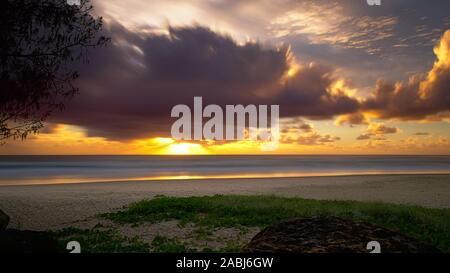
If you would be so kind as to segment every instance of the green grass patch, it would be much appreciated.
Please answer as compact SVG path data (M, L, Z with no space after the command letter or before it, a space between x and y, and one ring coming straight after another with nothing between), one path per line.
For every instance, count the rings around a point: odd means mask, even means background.
M129 238L122 235L115 229L106 229L99 227L95 227L90 229L66 228L62 230L54 232L52 235L57 239L61 249L64 249L68 242L72 241L76 241L80 243L82 253L144 253L149 252L149 246L141 241L139 238Z
M153 240L151 244L151 252L154 253L198 253L196 252L205 253L239 253L241 249L241 246L233 242L227 242L226 246L222 248L218 249L212 249L206 247L202 249L196 249L189 247L187 242L182 242L177 238L173 238L157 235Z
M304 218L320 216L336 216L348 219L364 221L397 231L409 236L429 243L445 251L450 252L450 209L431 209L414 206L367 202L345 201L328 201L310 200L298 198L288 198L269 196L222 196L218 195L209 197L186 197L182 198L170 197L160 197L135 203L121 211L99 215L120 224L128 223L137 224L145 222L155 223L168 220L179 220L182 225L191 222L199 226L214 227L259 227L263 228L278 221L291 218Z
M164 236L157 235L153 240L151 245L152 247L152 252L159 253L177 253L194 252L193 250L189 250L187 246L175 238L171 238Z

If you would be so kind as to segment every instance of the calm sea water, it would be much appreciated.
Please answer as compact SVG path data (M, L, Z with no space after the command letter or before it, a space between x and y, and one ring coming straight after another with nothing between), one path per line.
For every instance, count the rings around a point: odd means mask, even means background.
M39 184L89 182L123 181L132 180L199 179L203 178L280 177L369 174L418 173L450 173L450 156L189 156L185 157L181 156L0 156L0 185Z

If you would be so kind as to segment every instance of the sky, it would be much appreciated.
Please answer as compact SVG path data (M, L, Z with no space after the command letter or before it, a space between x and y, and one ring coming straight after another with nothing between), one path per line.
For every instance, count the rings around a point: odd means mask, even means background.
M179 141L171 138L170 129L175 119L170 116L171 108L178 104L192 105L194 96L201 96L205 104L280 105L280 144L273 154L450 154L450 1L398 0L382 1L381 6L370 6L363 0L100 0L93 0L95 14L104 18L104 33L111 38L110 46L89 52L89 62L77 65L80 77L75 83L80 92L67 103L64 110L53 114L39 133L24 140L12 140L0 147L0 154L261 154L260 143L249 141Z

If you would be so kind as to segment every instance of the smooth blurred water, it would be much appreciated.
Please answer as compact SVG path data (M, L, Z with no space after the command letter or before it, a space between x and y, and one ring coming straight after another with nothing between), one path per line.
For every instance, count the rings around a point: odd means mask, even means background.
M260 177L283 177L331 175L374 174L414 173L450 173L450 156L0 156L0 185L39 184L88 182L122 181L131 180L148 180L218 178Z

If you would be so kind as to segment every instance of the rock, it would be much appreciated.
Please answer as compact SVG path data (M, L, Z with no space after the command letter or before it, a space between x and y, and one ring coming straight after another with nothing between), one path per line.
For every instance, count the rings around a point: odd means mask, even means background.
M50 234L46 232L30 231L23 231L11 229L6 229L8 230L0 231L0 253L51 253L62 252L56 241Z
M368 243L372 241L376 241L380 243L382 253L440 253L438 249L393 231L367 223L361 222L356 222L335 217L320 217L322 218L300 219L296 219L285 221L268 227L256 235L244 249L245 252L273 253L367 253L371 251L366 249Z
M0 231L5 230L8 224L9 224L9 220L10 220L9 216L6 214L0 209Z

